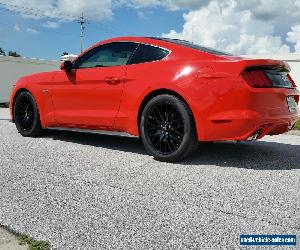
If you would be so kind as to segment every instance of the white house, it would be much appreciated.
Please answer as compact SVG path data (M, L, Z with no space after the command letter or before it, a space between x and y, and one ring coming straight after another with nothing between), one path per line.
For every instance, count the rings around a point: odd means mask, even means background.
M42 72L46 71L57 70L59 69L59 62L55 61L44 60L36 59L31 59L19 57L0 56L0 103L5 103L9 101L9 97L12 87L19 78L25 75L38 72Z

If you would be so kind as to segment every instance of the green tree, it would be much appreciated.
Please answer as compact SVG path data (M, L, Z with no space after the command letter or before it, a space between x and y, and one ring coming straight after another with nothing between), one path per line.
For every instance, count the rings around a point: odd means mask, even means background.
M4 50L0 47L0 55L5 56L6 55Z
M20 56L17 52L13 51L9 51L8 54L8 56L16 57L20 57L21 55Z

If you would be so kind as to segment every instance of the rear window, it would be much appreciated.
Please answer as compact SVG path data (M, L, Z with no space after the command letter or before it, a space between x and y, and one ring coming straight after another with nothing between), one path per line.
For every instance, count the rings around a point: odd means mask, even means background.
M169 51L158 47L156 47L149 45L144 44L140 44L137 49L136 51L130 60L128 64L137 64L141 63L157 61L161 60L166 57L169 53Z
M188 41L176 39L163 38L151 37L153 39L160 40L168 42L179 45L190 48L200 51L209 53L214 55L233 56L232 54L225 52L217 50L207 47L196 44Z

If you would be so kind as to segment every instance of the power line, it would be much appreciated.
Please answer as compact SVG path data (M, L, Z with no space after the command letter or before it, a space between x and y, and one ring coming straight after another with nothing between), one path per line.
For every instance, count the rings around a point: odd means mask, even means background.
M72 15L68 13L59 12L54 10L49 15L49 11L43 10L36 8L32 8L8 3L4 3L0 1L0 9L4 9L6 11L13 13L18 13L18 14L30 16L38 18L62 19L66 21L75 21L80 24L80 48L82 53L84 45L83 47L85 35L86 28L87 24L90 24L87 20L83 13L80 17ZM131 32L125 29L121 29L113 27L99 23L94 22L90 25L95 29L97 29L97 27L101 27L101 31L106 30L110 33L108 34L123 35L127 35ZM59 33L55 31L50 31L37 29L37 30L42 32L46 32ZM62 33L66 36L68 34Z
M26 7L18 5L11 4L0 2L1 8L11 12L17 12L17 13L25 15L38 17L43 18L60 19L64 19L64 17L69 17L69 20L73 20L77 19L77 16L72 15L68 13L58 12L59 11L54 11L52 12L56 15L46 14L48 13L44 10L39 9L35 8Z
M0 7L1 8L6 10L10 12L16 12L20 14L26 15L43 18L58 19L62 19L65 17L69 17L69 20L74 20L78 22L78 16L76 16L69 14L55 11L54 13L58 15L55 17L52 15L42 14L44 12L45 14L45 10L38 9L36 8L32 8L16 5L5 3L4 3L0 1L0 5L4 6L5 7ZM122 34L125 35L129 33L129 30L124 28L120 29L112 25L109 26L94 22L90 25L97 26L101 26L101 29L106 29L106 30L118 35L118 34ZM13 10L12 10L8 8L13 8ZM124 32L126 31L127 33Z

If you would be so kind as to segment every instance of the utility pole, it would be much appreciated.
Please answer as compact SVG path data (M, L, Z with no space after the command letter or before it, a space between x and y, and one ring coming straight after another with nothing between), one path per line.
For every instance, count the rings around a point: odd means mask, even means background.
M84 33L86 26L87 22L86 17L85 19L83 12L78 21L78 22L80 25L80 31L81 29L80 36L80 43L81 53L83 50L83 45L84 37Z

